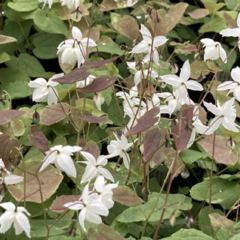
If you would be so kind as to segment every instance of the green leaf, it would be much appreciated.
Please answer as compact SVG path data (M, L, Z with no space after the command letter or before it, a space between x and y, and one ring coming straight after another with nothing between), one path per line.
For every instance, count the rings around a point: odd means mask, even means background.
M11 61L7 62L7 64L6 64L9 68L16 69L22 69L20 70L24 72L30 77L38 77L42 75L45 71L41 64L40 63L35 57L30 55L26 53L21 53L23 54L20 54L18 58L17 58L13 56L11 57Z
M65 37L62 35L58 34L40 33L33 39L33 44L34 44L36 48L33 49L33 52L35 56L41 59L52 59L57 58L57 48L59 44L63 41L64 41Z
M205 18L206 23L200 27L199 32L199 33L214 32L218 33L223 30L229 27L227 26L226 22L227 21L223 18L215 15L213 18Z
M178 232L174 233L171 237L163 238L162 240L193 240L214 240L213 238L205 234L200 231L193 229L180 229Z
M182 159L184 163L191 165L194 162L202 158L205 158L209 156L206 152L202 152L196 151L189 149L184 149L179 155L181 159Z
M120 49L120 46L118 44L114 43L108 43L110 44L102 45L98 46L98 47L93 49L91 52L103 52L113 54L120 55L124 54L125 51Z
M22 98L30 96L32 93L30 88L28 85L29 81L30 83L30 78L23 72L19 70L14 69L2 68L4 69L0 69L1 83L1 89L7 91L10 95L12 99Z
M8 61L11 59L9 55L7 53L3 52L1 53L0 54L0 64Z
M32 20L28 20L20 22L19 23L11 21L7 22L6 26L4 28L3 34L5 34L14 38L17 39L17 44L22 43L29 34L30 30L32 26L33 22Z
M38 7L38 3L39 4L37 0L13 0L13 2L9 2L8 5L10 8L18 12L26 12L34 10Z
M238 183L233 182L226 180L218 178L214 178L213 177L211 186L212 190L211 203L214 204L219 204L225 209L230 209L238 199L239 197L240 191ZM190 192L192 198L199 201L205 201L209 203L210 185L210 180L208 179L203 182L197 184L193 186Z
M227 7L231 10L240 11L240 4L239 0L225 0L225 3Z
M47 14L44 10L40 10L40 8L35 14L34 18L34 22L39 29L48 33L52 33L61 34L65 35L67 38L68 34L68 30L64 22L57 16L53 13L49 12Z

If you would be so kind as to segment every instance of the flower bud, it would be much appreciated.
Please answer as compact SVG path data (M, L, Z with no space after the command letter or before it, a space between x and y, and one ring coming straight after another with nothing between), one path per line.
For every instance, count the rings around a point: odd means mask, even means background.
M35 111L33 115L32 116L33 119L35 120L39 120L40 118L40 116L38 112L37 113L37 109L35 109Z
M175 226L176 220L176 216L175 218L174 212L170 215L169 220L171 226Z
M229 148L234 149L235 149L236 143L232 138L231 136L230 139L227 140L226 144Z
M170 70L172 74L176 74L178 72L179 68L177 64L176 63L172 63L169 68L169 70Z
M105 101L105 99L103 95L99 93L98 92L95 96L94 94L93 100L95 103L99 111L101 111L101 106Z
M190 215L189 214L186 218L186 225L189 229L190 228L193 226L194 221L192 216Z

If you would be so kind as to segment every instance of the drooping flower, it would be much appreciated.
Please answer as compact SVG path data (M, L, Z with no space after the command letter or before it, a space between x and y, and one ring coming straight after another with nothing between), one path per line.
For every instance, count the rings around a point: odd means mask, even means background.
M109 209L113 207L114 203L113 199L112 201L113 193L112 189L117 188L118 184L119 183L113 184L106 184L106 182L103 176L98 176L95 181L94 186L94 190L99 194L97 198L98 199Z
M57 54L61 53L62 51L61 60L63 64L65 63L71 65L75 65L77 61L78 63L78 67L85 62L85 60L87 52L87 48L89 47L93 47L97 46L97 45L94 40L93 40L89 38L83 38L82 36L82 32L78 28L74 26L72 29L72 33L73 39L69 39L64 41L59 44Z
M46 154L45 159L44 157L43 163L39 171L39 172L43 171L46 167L52 163L54 163L57 168L62 171L65 171L69 176L76 177L76 169L72 158L70 157L72 156L74 152L78 152L82 150L82 148L77 146L71 147L72 146L67 146L57 145L51 148L50 147L50 151L47 151Z
M143 40L138 44L134 47L130 53L135 53L137 54L142 53L146 53L148 54L144 57L143 62L149 62L151 57L151 51L152 53L152 58L154 62L154 63L158 64L159 59L159 55L157 49L157 47L161 46L166 43L168 39L164 36L158 36L153 39L151 34L149 30L142 24L141 25L141 30L140 30Z
M15 229L15 234L18 235L22 233L24 231L28 237L29 238L31 238L30 233L30 225L29 221L27 217L24 213L25 213L30 216L30 213L23 207L17 207L11 202L0 203L0 207L4 208L7 211L1 215L0 220L0 226L1 224L0 231L2 233L4 233L11 228L12 223Z
M240 38L240 14L239 12L237 19L237 24L238 28L228 29L223 30L219 33L224 37L236 37ZM239 48L240 50L240 44L238 44Z
M96 93L93 98L93 102L94 101L96 106L99 111L101 111L101 108L102 104L106 101L105 100L104 96L100 93Z
M198 91L202 91L203 89L202 85L196 81L192 80L189 80L190 75L191 71L189 61L187 60L183 65L183 66L181 69L180 75L179 77L175 75L167 75L161 76L163 82L165 82L173 86L173 90L176 91L178 91L178 94L179 100L182 105L185 104L191 104L187 101L189 101L188 93L187 89Z
M218 42L212 41L214 40L207 38L205 38L200 40L204 45L204 61L209 60L207 59L214 60L218 60L216 59L221 58L224 63L227 63L227 55L225 51L222 47L220 43Z
M221 124L227 129L234 132L238 132L240 131L236 128L239 127L235 122L234 122L236 118L236 110L234 104L234 98L231 98L230 100L226 102L221 106L220 105L218 101L217 102L217 107L211 103L203 102L205 103L203 103L206 108L215 115L215 116L210 123L207 133L209 132L209 131L213 133Z
M89 184L87 184L84 188L84 189L80 198L79 201L71 202L64 204L64 206L72 210L80 210L79 218L79 222L84 231L86 232L86 229L84 225L85 220L92 223L98 224L102 223L102 220L100 216L106 216L109 214L109 210L99 198L97 193L91 192L89 190Z
M38 0L38 2L42 3L43 2L44 3L42 8L44 8L47 3L49 6L50 9L52 6L53 0Z
M110 141L110 145L107 146L107 149L110 155L109 155L105 157L110 158L114 157L119 156L122 158L123 158L123 162L126 168L129 169L130 162L130 158L127 152L127 150L134 144L132 143L128 143L128 141L124 134L121 135L121 139L119 139L115 133L113 133L116 139L117 140L112 140Z
M76 9L79 7L79 0L62 0L61 3L62 6L66 5L68 8L69 9L73 9L71 10Z
M76 82L76 88L82 88L87 86L92 83L92 82L96 77L94 75L90 75L84 80Z
M54 75L47 81L43 78L38 78L33 81L30 81L28 84L29 87L34 88L35 88L33 94L33 101L38 102L40 102L47 98L48 100L48 105L57 104L58 98L58 93L56 89L54 87L60 83L56 82L55 82L52 80L63 76L65 74L61 73L60 74L56 74Z
M220 91L229 90L228 94L233 93L234 98L240 102L240 68L238 67L234 68L233 68L231 72L231 76L234 81L227 81L221 84L217 87L217 90Z
M103 166L106 166L108 162L107 158L106 157L102 155L97 158L97 159L91 154L87 152L83 151L80 152L87 161L79 161L79 163L83 163L87 165L87 166L81 180L81 183L89 182L90 181L101 174L102 175L106 178L114 182L114 180L112 174Z

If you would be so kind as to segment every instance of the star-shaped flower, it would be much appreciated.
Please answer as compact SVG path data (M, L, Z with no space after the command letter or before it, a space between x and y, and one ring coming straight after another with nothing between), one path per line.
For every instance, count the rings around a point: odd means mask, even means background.
M103 166L106 166L108 162L107 158L106 157L102 155L97 158L97 159L91 154L87 152L83 151L81 151L81 153L86 160L87 161L79 161L79 163L83 163L87 165L87 166L84 173L82 177L81 183L89 182L90 181L101 174L102 175L106 178L114 182L114 180L112 174Z
M229 94L233 92L233 94L234 98L240 102L240 68L238 67L234 68L233 68L231 72L231 76L234 81L227 81L219 85L217 88L218 91L231 90L227 93Z
M212 119L212 120L209 126L209 128L205 134L208 134L210 130L210 132L215 132L221 124L227 129L234 132L238 132L240 131L236 128L239 127L235 122L234 122L236 118L236 110L234 104L234 98L231 98L230 100L226 102L221 106L220 105L218 101L217 102L217 107L211 103L203 102L205 103L203 103L206 108L216 116Z
M183 65L183 66L181 69L180 75L179 77L175 75L167 75L161 76L162 81L167 83L173 86L175 92L177 90L180 103L183 105L184 104L191 104L187 101L189 101L188 93L187 89L198 91L202 91L203 89L202 85L196 81L192 80L189 80L190 75L191 71L189 61L187 60Z
M150 60L152 50L153 51L152 56L153 54L152 58L155 63L158 64L159 59L159 55L157 50L157 46L158 47L166 43L168 39L164 36L158 36L153 39L151 34L149 30L142 24L141 25L141 30L140 30L143 40L138 44L134 47L130 53L137 53L135 54L142 53L147 53L147 54L143 60L145 62L149 62Z
M14 224L15 232L16 235L18 235L22 233L24 231L28 237L29 238L31 238L30 233L30 226L29 221L25 214L23 213L25 213L30 216L30 213L23 207L17 207L11 202L4 202L6 203L1 203L0 206L6 210L6 212L1 215L0 220L0 226L1 224L0 231L1 233L5 233L6 231L10 229L11 225Z
M33 81L30 81L28 84L29 87L34 88L35 88L33 92L33 101L38 102L40 102L47 98L48 100L48 105L57 104L58 98L58 93L56 89L54 87L59 84L58 82L54 82L53 79L62 77L65 74L61 73L60 74L56 74L54 75L47 81L43 78L38 78Z
M78 152L82 150L82 148L77 146L71 147L72 146L67 146L57 145L53 147L48 151L46 153L46 157L44 158L43 163L39 171L40 172L44 170L49 164L54 163L57 168L62 171L65 171L69 176L76 177L76 169L73 161L71 157L72 156L74 152Z

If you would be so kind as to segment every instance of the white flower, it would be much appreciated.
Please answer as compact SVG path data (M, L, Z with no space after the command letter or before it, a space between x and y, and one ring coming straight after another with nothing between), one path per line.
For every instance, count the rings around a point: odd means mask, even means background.
M76 177L76 169L73 161L71 157L69 156L72 156L74 152L79 152L83 148L76 146L73 147L69 146L56 145L50 149L51 150L46 152L46 155L43 161L43 163L39 171L40 172L44 170L49 164L54 163L57 168L62 171L65 171L69 176Z
M114 203L114 201L112 199L113 194L112 190L113 188L117 188L118 184L119 183L113 184L106 184L106 182L103 176L98 176L94 184L94 190L99 194L97 198L98 199L109 209L113 207Z
M204 61L209 60L207 59L213 60L217 60L215 59L221 58L224 63L227 63L227 55L225 51L222 47L220 43L218 42L212 41L214 40L207 38L205 38L200 40L204 45Z
M158 36L153 38L155 39L152 39L152 36L149 30L142 24L141 25L141 29L140 31L142 35L143 40L138 44L134 47L130 53L137 53L135 54L142 53L147 53L147 54L143 60L145 62L149 62L150 60L152 50L153 51L152 58L155 63L158 64L159 58L159 53L158 55L157 47L158 47L166 43L168 39L164 36Z
M239 12L237 19L237 24L238 28L228 29L223 30L219 33L224 37L236 37L240 38L240 14ZM240 50L240 46L239 44L239 48Z
M87 80L84 80L76 82L76 88L82 88L87 86L93 82L93 81L96 77L94 75L90 75L85 79Z
M139 1L135 0L126 0L126 3L124 3L124 7L131 7L137 3Z
M35 88L35 90L33 92L33 101L38 102L40 102L47 98L48 100L48 105L57 104L58 98L58 93L56 89L54 87L60 83L52 81L54 79L62 77L64 74L62 73L60 74L56 74L51 77L48 82L43 78L38 78L33 81L31 81L28 84L29 87Z
M79 163L83 163L87 165L87 166L81 180L81 183L89 182L90 181L94 178L101 174L105 177L113 182L114 182L114 180L112 174L103 166L106 166L108 162L107 158L104 156L103 155L98 157L97 159L91 154L87 152L81 151L81 153L87 161L79 161Z
M217 102L217 107L211 103L203 102L205 103L203 103L206 108L215 115L209 126L209 130L207 130L207 133L212 132L214 132L221 124L227 129L234 132L239 132L238 128L237 130L238 125L234 123L234 122L236 118L236 110L234 104L234 98L231 98L230 100L226 102L221 106L220 105L218 101Z
M202 91L203 89L202 85L196 81L192 80L188 80L190 76L190 70L191 72L189 61L187 60L183 65L183 66L181 69L180 75L179 77L175 75L167 75L161 76L163 82L165 82L173 86L175 92L177 90L178 92L179 100L182 105L185 104L191 104L187 101L189 101L188 93L187 89L198 91Z
M111 158L117 156L121 156L119 157L123 158L123 162L126 168L129 169L130 162L130 158L127 152L126 151L134 144L132 143L128 143L128 141L124 134L121 135L121 140L119 139L115 133L113 133L116 139L117 140L112 140L110 141L110 145L107 146L107 149L110 155L106 156L107 158Z
M138 70L137 72L136 66L136 62L127 62L128 68L132 70L135 70L136 71L134 77L134 82L135 86L139 86L138 85L142 80L142 78L146 78L147 76L155 79L158 78L158 73L154 70L153 69L147 70L149 69L142 70Z
M96 106L99 111L101 111L101 108L102 104L106 101L105 100L104 96L100 93L96 93L93 98L93 102L94 101Z
M78 63L78 67L85 62L86 55L87 51L87 47L94 47L98 45L92 39L88 38L82 38L82 32L77 27L73 27L72 30L72 35L74 39L69 39L64 41L59 44L57 54L61 53L62 51L61 60L63 64L65 63L71 65L75 65L77 61Z
M71 10L76 9L79 7L79 0L62 0L61 3L62 6L66 5L68 8L69 9L73 9Z
M229 94L233 92L233 95L236 100L240 101L240 69L239 67L235 67L237 68L232 69L231 74L231 76L234 81L227 81L219 85L217 88L218 91L229 90L231 90L227 93Z
M79 222L82 228L86 231L86 229L84 225L85 220L92 223L98 224L102 223L102 219L99 215L103 216L107 216L109 213L109 211L103 202L102 202L97 198L97 194L92 192L89 192L89 184L87 184L84 188L84 189L80 198L79 201L72 202L64 204L64 206L72 210L80 210L79 218Z
M54 0L39 0L37 1L41 3L41 2L45 2L44 3L42 8L44 8L47 3L49 6L49 8L51 8L53 1Z
M15 205L11 202L0 203L0 207L4 208L7 211L1 215L0 220L0 226L1 224L0 231L1 233L5 233L6 231L10 229L11 225L14 224L15 232L16 235L18 235L22 233L24 231L28 237L28 238L32 238L30 236L30 226L29 221L25 214L23 213L25 213L30 216L30 213L23 207L15 207Z

